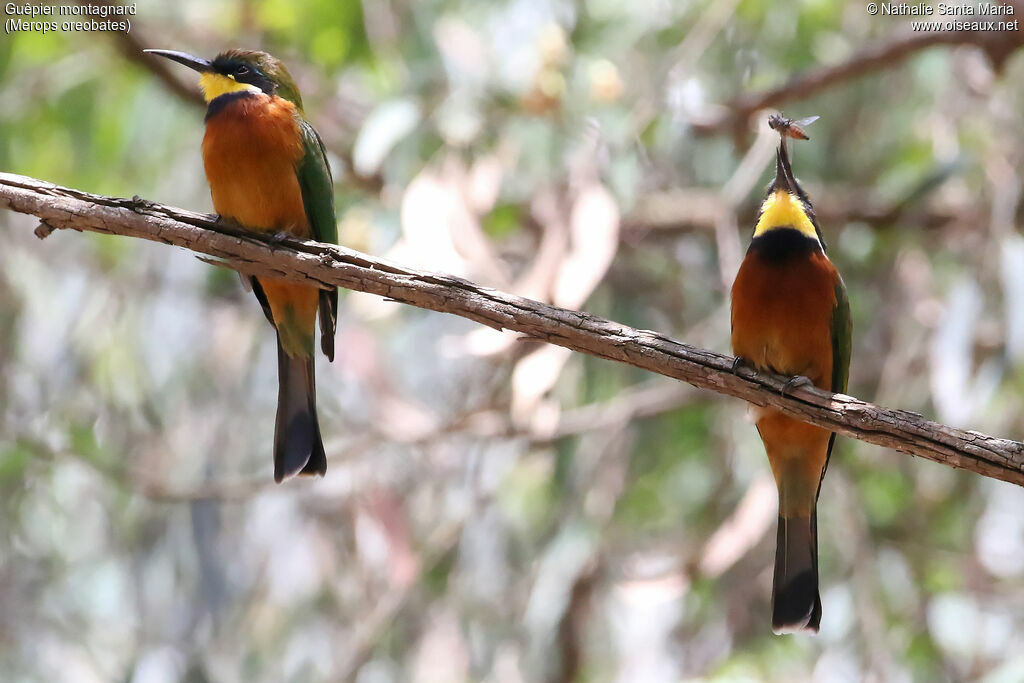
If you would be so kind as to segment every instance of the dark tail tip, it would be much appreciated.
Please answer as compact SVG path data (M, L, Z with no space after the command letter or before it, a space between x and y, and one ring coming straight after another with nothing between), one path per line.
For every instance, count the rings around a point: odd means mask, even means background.
M327 468L326 457L320 432L316 410L314 367L314 356L290 357L278 343L279 367L279 395L274 448L274 478L278 483L294 475L325 475Z
M777 546L773 592L773 605L772 628L776 634L807 632L818 633L822 609L818 588L816 528L814 513L809 517L784 518L780 516L778 522Z
M794 577L785 585L779 588L774 597L772 624L773 631L777 634L804 632L818 632L820 623L821 605L818 589L818 581L815 572L808 570Z
M327 462L317 419L314 412L314 422L315 438L313 441L313 449L306 464L297 474L304 476L325 476L327 469Z

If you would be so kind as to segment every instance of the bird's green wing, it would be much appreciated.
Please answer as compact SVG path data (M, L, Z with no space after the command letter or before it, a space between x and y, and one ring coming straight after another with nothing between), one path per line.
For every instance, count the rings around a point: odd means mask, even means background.
M843 393L847 390L852 340L852 326L849 301L844 283L838 275L835 287L835 297L836 301L833 311L831 326L831 337L833 357L832 384L832 391L836 393Z
M837 281L835 285L835 303L832 314L831 327L831 338L833 359L832 380L831 390L835 393L845 393L847 389L852 341L852 325L849 301L844 283L837 273ZM822 481L827 468L835 440L836 434L832 433L829 440L825 466L822 471ZM821 482L819 480L819 494Z
M321 242L337 243L337 228L334 205L332 176L326 157L324 145L316 130L305 121L300 120L300 129L304 153L296 168L306 215L309 222L313 238Z
M323 142L314 128L301 118L299 124L304 153L296 168L306 216L310 227L313 239L334 244L338 242L338 236L333 195L333 181ZM319 313L321 332L321 347L324 354L332 361L334 356L334 340L337 322L338 294L337 289L320 291Z

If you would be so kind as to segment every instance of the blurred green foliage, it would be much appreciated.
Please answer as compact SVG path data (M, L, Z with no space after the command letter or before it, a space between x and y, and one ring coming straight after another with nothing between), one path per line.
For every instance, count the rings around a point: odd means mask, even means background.
M55 234L40 243L27 217L3 214L0 231L0 679L16 681L609 680L1017 680L1024 667L1024 495L1014 487L840 438L825 482L819 516L824 618L818 639L772 637L768 618L775 515L767 461L743 405L617 365L489 335L468 322L352 294L343 298L338 361L318 367L319 408L331 468L325 480L269 483L276 368L271 330L234 275L162 245L88 234ZM722 351L728 348L728 287L770 169L771 144L758 146L764 116L708 130L734 98L781 86L796 74L842 63L866 45L900 40L909 26L902 18L869 16L858 6L807 0L785 9L759 1L679 3L662 0L436 0L187 2L140 3L129 38L89 33L8 34L0 42L0 168L81 189L211 210L200 159L203 109L168 89L136 51L139 47L182 49L208 56L232 46L260 47L284 59L303 91L306 112L330 148L342 243L415 266L446 271ZM818 208L831 252L849 287L855 331L851 394L1020 440L1024 346L1020 177L1024 62L1015 54L1000 74L976 48L938 46L784 104L786 114L823 116L794 150L796 170Z

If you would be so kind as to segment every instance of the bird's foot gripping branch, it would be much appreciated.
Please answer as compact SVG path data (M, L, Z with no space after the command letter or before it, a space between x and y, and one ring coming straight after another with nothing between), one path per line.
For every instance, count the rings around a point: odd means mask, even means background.
M803 385L781 395L790 378L736 366L733 357L682 344L655 333L635 329L605 319L493 290L453 276L409 269L342 247L293 238L275 244L271 236L239 230L217 222L216 217L144 201L96 195L22 176L0 173L0 207L37 217L48 230L72 229L143 238L187 249L219 259L226 265L248 275L261 275L319 287L338 287L375 294L421 308L458 315L494 328L514 330L525 336L605 359L621 362L764 407L772 407L787 415L849 437L1024 486L1024 444L929 421L915 413L885 407Z

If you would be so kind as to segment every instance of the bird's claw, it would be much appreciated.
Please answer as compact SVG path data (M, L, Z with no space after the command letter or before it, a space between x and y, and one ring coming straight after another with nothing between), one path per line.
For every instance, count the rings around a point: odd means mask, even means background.
M288 232L284 231L275 231L270 237L270 241L276 244L281 244L291 236Z
M238 230L242 228L232 219L217 213L213 221L215 225L228 229Z
M792 377L784 383L779 393L784 397L796 388L800 387L813 385L813 382L806 376L798 375Z
M743 369L747 369L754 370L755 368L750 360L741 356L736 356L733 360L731 367L731 371L735 374L738 374L738 370Z

